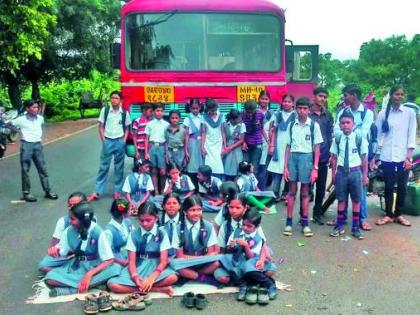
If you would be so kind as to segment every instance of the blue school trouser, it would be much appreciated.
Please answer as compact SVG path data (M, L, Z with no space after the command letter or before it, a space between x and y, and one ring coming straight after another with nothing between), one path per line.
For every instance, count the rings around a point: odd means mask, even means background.
M95 192L101 195L103 194L105 189L110 165L113 157L114 159L114 179L113 192L121 192L123 184L124 159L125 157L125 142L123 137L115 139L105 138L102 145L102 149L100 157L100 165L99 170L97 176L95 187Z

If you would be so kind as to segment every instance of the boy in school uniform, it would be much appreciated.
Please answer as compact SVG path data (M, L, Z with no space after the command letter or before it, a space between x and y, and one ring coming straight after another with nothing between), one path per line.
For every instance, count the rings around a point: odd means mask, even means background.
M118 91L113 91L110 95L111 107L106 107L102 108L98 121L99 136L102 143L102 148L100 158L100 164L95 185L95 192L88 197L89 202L100 198L100 197L104 192L107 180L110 165L113 157L115 166L114 178L113 195L114 199L120 199L123 183L123 177L125 153L125 144L128 136L131 120L128 112L125 112L122 107L122 94Z
M336 140L332 144L330 151L332 155L331 163L332 165L332 175L335 183L338 206L336 225L330 235L333 237L337 237L345 233L344 226L345 212L348 196L350 195L352 202L353 209L352 224L352 235L359 240L364 238L359 228L360 220L359 216L360 210L360 204L362 196L362 184L366 187L368 183L367 172L367 163L368 143L366 138L363 134L353 131L354 117L350 110L343 112L340 117L340 126L342 130L341 134L336 136Z
M165 131L169 124L168 122L163 119L164 111L164 105L161 103L155 103L153 107L154 118L146 125L145 134L146 132L145 147L145 159L150 161L152 164L152 179L155 190L155 194L158 195L163 192L163 188L166 172L165 149L165 145L166 141L165 136ZM159 185L158 173L163 182Z
M132 125L133 133L133 139L135 146L136 150L135 155L135 159L145 159L145 143L146 135L145 130L147 123L152 120L153 112L152 105L149 103L144 103L142 106L142 115L135 120Z
M301 221L303 235L308 238L314 235L309 226L308 219L309 197L309 186L317 180L318 174L318 167L320 152L319 147L323 140L319 125L308 117L309 113L310 101L307 97L302 97L296 101L297 120L291 122L288 127L289 137L285 155L284 180L290 182L287 207L287 219L285 228L283 234L289 236L293 235L292 223L293 211L297 189L297 182L301 183L300 195L301 205Z

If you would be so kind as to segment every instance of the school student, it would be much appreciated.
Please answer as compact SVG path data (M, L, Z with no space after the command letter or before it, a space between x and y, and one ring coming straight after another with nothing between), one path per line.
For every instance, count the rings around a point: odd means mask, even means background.
M105 233L111 246L114 256L114 261L122 267L120 268L127 266L128 262L128 254L126 248L127 242L129 235L133 229L133 225L131 221L128 217L130 214L130 209L129 204L124 198L119 200L113 200L110 208L110 212L112 217L109 223L105 227Z
M93 221L94 213L92 206L85 202L81 202L70 209L70 226L65 230L59 243L59 253L61 257L67 257L71 251L75 255L70 259L63 265L53 269L46 274L45 280L48 285L53 288L50 293L51 296L63 295L77 293L85 293L90 289L104 283L109 279L118 275L121 267L114 263L114 257L111 246L106 235L100 226Z
M178 193L182 201L194 194L195 188L189 176L181 173L181 169L179 167L176 163L170 162L167 167L168 178L166 180L164 190L164 195L172 193Z
M272 135L270 139L269 152L272 156L267 168L267 171L272 174L272 189L276 198L276 202L280 202L280 191L284 168L284 159L289 135L288 131L288 127L291 122L295 120L296 116L296 112L294 110L294 96L286 93L282 98L281 108L274 115L271 123Z
M128 266L122 270L120 275L109 280L107 284L112 291L118 293L130 293L138 291L145 292L161 292L170 295L174 294L171 286L176 282L178 278L174 271L168 265L168 251L171 246L167 235L164 229L159 227L158 220L158 210L153 202L147 202L139 209L138 218L140 226L133 231L130 235L127 243L128 257Z
M162 206L163 210L161 219L159 223L165 230L168 236L171 247L168 251L168 255L170 258L175 257L176 253L174 240L176 240L174 236L177 232L178 227L180 224L180 212L182 205L180 197L177 193L172 192L172 193L165 195L163 201Z
M412 163L413 152L416 146L416 130L417 126L415 112L411 109L401 105L404 95L404 89L400 86L393 86L389 91L390 98L386 107L380 112L376 123L378 131L378 139L382 139L382 148L380 151L380 160L384 171L385 191L385 208L386 212L385 216L376 222L377 225L385 225L394 222L398 223L404 226L411 226L411 222L402 215L402 211L404 208L409 170L412 168L413 162ZM397 195L394 214L392 210L394 202L394 189L396 183L397 185Z
M330 157L330 148L332 143L334 120L331 114L326 107L327 101L329 94L327 89L323 87L318 87L313 90L313 101L309 115L310 119L318 123L321 131L322 137L324 141L320 144L320 157L318 167L318 177L315 183L316 189L315 200L313 210L313 221L320 225L324 224L321 217L322 215L322 205L325 195L328 172L328 165ZM310 191L312 194L312 189Z
M139 207L151 198L151 193L154 189L153 185L152 180L149 174L151 165L150 161L144 160L139 159L134 161L133 169L132 173L127 176L124 183L122 190L125 194L125 197L129 203L131 215L137 215Z
M301 205L300 220L302 227L302 232L305 237L312 237L313 233L309 226L308 218L309 200L309 188L316 180L318 176L319 150L319 146L323 141L319 125L308 117L309 113L310 102L308 98L303 97L296 100L296 105L297 119L290 124L288 128L289 136L285 154L284 177L285 181L290 181L287 208L287 215L286 226L283 232L284 235L291 236L293 233L292 223L293 219L293 211L297 189L297 183L301 182L300 195Z
M114 160L114 176L113 195L114 199L121 199L121 191L123 184L123 178L125 151L125 143L129 133L129 128L131 121L129 114L122 107L122 94L118 91L114 91L110 93L111 107L107 106L102 109L98 120L99 124L99 137L102 142L102 148L100 158L100 164L95 185L95 192L88 197L89 202L100 198L100 196L104 193L108 176L109 169L112 159Z
M40 113L40 106L39 102L32 100L24 101L24 106L26 111L23 115L13 120L11 124L20 129L21 140L20 155L21 174L22 182L22 199L28 202L36 202L37 198L30 193L31 187L29 173L32 160L33 161L37 169L41 184L45 194L45 198L54 200L58 198L57 194L51 191L42 145L42 126L44 123L44 117L38 113Z
M70 209L81 202L88 200L85 194L81 192L75 192L70 194L67 200L68 209L69 209L67 214L59 219L56 224L48 250L48 255L44 257L40 263L39 262L38 268L41 272L46 273L52 269L63 265L72 255L65 257L60 257L59 253L59 249L58 245L65 229L70 226Z
M268 136L264 129L264 114L257 109L257 104L254 100L250 100L245 102L244 107L244 111L242 114L242 120L246 127L246 131L244 141L242 148L244 152L244 159L252 164L254 168L255 173L259 173L258 172L262 151L262 145L263 141L268 142Z
M224 146L223 147L223 159L226 178L228 180L234 180L238 173L238 167L239 163L243 160L242 145L244 141L244 135L246 130L245 126L241 121L241 115L239 111L235 109L231 109L229 113L227 114L226 119L227 120L223 125L222 133Z
M364 237L360 230L360 220L359 216L362 191L362 185L367 186L368 182L367 175L367 161L368 145L366 137L359 133L353 131L354 118L350 110L345 110L340 117L340 125L343 133L336 135L336 140L332 143L331 150L332 157L331 162L333 167L332 169L338 203L336 225L330 235L336 237L344 234L344 213L349 194L353 205L352 225L352 235L357 239L363 239Z
M216 212L220 210L220 206L223 202L220 196L220 188L223 182L219 178L212 176L212 170L208 165L203 165L199 167L197 175L198 183L198 187L199 193L202 199L203 205L203 210L210 212Z
M212 168L214 176L223 179L224 177L224 168L222 158L223 141L222 132L222 125L224 122L224 117L218 110L218 103L213 99L206 99L205 110L202 119L202 135L201 151L204 158L204 164L209 166Z
M165 152L166 162L168 165L170 161L176 163L181 171L185 165L185 152L186 136L185 129L179 125L180 117L180 112L177 110L172 110L169 114L169 118L170 124L165 130L165 137L166 143Z
M136 149L135 156L136 159L145 159L145 143L146 135L145 130L147 123L152 120L153 112L152 105L149 103L143 103L141 106L142 111L142 115L132 122L132 132L134 144Z
M166 172L165 149L165 145L166 141L165 136L165 130L169 125L169 123L163 119L164 111L164 105L161 103L155 103L153 106L154 114L154 118L146 126L145 132L147 136L145 142L145 156L146 160L150 160L152 164L152 179L155 190L155 194L158 195L162 192L162 188L163 184L159 184L159 178L165 178Z
M185 156L187 163L186 171L193 181L195 187L198 187L198 183L195 175L197 174L198 168L200 165L204 164L202 155L201 150L201 131L202 117L200 113L203 111L203 107L200 103L198 99L194 98L186 105L186 111L188 115L184 120L183 125L185 129L185 134L186 138L185 145Z

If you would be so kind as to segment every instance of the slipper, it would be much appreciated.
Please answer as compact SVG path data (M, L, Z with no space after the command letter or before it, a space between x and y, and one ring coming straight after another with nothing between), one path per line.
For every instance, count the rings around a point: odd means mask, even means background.
M379 219L374 223L377 225L384 225L392 223L394 221L388 216L384 216L384 217Z
M409 222L405 217L404 217L401 215L397 217L394 220L395 222L399 224L407 227L411 226L410 220Z
M370 223L365 221L366 222L361 222L360 227L361 229L365 231L369 231L372 230L372 227Z

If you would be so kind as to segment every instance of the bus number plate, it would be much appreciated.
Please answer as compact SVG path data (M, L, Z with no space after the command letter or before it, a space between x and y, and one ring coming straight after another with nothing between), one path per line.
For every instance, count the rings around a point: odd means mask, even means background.
M157 102L168 103L173 103L174 101L174 87L172 86L146 86L144 89L144 93L145 101L148 102L153 103Z
M237 98L238 102L243 103L247 101L247 100L251 100L258 101L258 99L260 92L264 90L266 88L264 86L254 85L250 85L248 86L237 86Z

